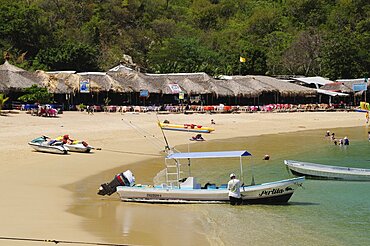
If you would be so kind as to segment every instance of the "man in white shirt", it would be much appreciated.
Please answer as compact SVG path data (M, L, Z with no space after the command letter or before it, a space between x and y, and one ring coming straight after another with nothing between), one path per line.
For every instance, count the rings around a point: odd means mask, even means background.
M230 175L230 180L228 183L228 187L230 203L232 205L240 205L242 202L242 200L240 192L240 180L236 179L236 175L233 173L231 174Z

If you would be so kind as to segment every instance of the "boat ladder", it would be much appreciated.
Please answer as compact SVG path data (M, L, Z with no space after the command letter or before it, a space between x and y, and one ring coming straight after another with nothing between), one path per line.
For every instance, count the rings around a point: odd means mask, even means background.
M173 187L179 186L180 174L183 173L180 169L181 164L179 163L170 163L172 164L166 163L166 182L168 186Z

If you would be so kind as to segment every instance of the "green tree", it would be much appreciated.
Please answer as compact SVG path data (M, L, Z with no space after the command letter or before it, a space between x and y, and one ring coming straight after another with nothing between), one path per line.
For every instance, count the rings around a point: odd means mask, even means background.
M201 45L200 41L198 39L191 37L184 37L180 38L172 38L166 39L161 43L155 44L149 52L148 56L150 68L156 72L161 73L188 72L197 72L207 70L208 65L207 60L207 56L211 55L207 48Z
M43 46L47 36L46 20L44 17L44 12L35 4L31 3L29 4L24 1L12 1L0 0L0 49L8 51L17 55L18 56L26 53L28 57L32 57L36 55L39 49Z
M332 33L327 36L323 45L322 60L322 65L323 75L330 78L334 80L340 78L353 78L362 77L364 72L366 72L366 68L362 67L363 62L362 61L363 57L361 55L359 51L360 49L358 41L357 43L358 38L351 31L347 30L347 31L339 33Z
M67 41L59 47L49 48L45 50L41 50L38 54L35 59L38 63L46 65L49 69L56 70L65 70L88 71L93 71L99 70L97 62L98 53L95 48L83 43L72 41Z
M53 94L49 93L46 88L42 87L38 87L37 85L31 85L33 86L24 89L23 91L25 94L19 97L18 100L19 100L26 103L41 103L39 104L52 103L53 101Z

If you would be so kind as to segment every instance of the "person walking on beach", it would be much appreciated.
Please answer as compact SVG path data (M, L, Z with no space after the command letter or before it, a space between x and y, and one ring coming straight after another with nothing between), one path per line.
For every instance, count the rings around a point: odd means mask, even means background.
M240 205L242 202L242 200L240 192L240 180L236 179L236 175L233 173L231 173L230 176L230 180L228 183L227 190L228 188L229 194L230 204L233 205Z

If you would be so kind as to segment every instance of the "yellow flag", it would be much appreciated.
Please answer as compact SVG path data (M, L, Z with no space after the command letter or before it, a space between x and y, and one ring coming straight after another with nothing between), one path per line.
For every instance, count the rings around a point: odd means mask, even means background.
M241 56L240 57L240 62L246 62L246 58L245 58Z

